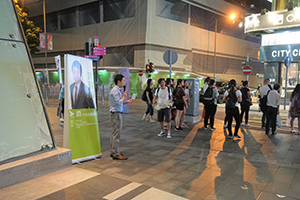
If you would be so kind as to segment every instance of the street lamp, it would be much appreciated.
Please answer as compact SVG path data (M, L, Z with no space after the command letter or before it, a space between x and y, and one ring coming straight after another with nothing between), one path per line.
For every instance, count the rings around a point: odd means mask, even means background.
M213 77L215 80L216 65L216 42L217 34L218 20L220 19L216 19L215 22L215 35L214 50L214 73ZM236 15L234 14L232 14L228 17L234 22L235 22Z

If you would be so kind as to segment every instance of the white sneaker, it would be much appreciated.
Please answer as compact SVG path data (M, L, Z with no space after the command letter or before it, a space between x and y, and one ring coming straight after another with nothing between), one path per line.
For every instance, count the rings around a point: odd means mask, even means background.
M142 120L146 120L147 115L145 113L142 118Z
M167 135L167 139L171 139L171 133L168 133Z
M225 123L224 126L224 128L227 128L228 127Z
M150 118L150 122L153 122L151 123L156 122L155 120Z
M242 123L241 122L241 126L244 126L246 124Z
M246 127L249 127L251 125L247 124L246 123Z
M64 119L62 118L59 120L62 122L64 122Z
M158 135L160 137L164 136L165 134L165 132L161 131L160 132Z

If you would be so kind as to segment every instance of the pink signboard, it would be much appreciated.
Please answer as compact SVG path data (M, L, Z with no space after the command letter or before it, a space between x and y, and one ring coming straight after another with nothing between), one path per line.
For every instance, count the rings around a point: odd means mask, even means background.
M102 55L106 55L106 47L94 47L93 50L93 55L97 55L98 56Z

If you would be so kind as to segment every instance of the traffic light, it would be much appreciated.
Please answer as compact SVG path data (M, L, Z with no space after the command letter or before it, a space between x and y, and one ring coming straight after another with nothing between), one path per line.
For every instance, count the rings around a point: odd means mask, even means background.
M146 73L151 73L155 70L153 68L153 64L151 61L150 63L146 65Z

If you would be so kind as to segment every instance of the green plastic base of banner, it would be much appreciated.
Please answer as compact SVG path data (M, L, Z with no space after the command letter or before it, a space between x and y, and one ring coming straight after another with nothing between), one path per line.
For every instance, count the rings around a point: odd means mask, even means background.
M99 154L103 153L101 151L98 122L97 110L95 109L68 109L69 121L69 144L72 151L72 160L76 159L90 156Z

